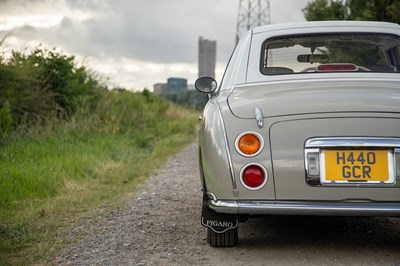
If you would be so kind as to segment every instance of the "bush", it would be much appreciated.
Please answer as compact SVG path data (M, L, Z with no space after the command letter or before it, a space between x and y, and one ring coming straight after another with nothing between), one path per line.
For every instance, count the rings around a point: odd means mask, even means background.
M92 100L96 94L96 90L99 86L98 81L90 75L89 71L84 66L78 67L75 65L75 56L67 56L55 50L49 50L38 47L29 55L24 59L36 67L36 71L39 75L39 81L42 87L46 87L51 91L56 94L55 100L59 106L70 114L75 112L78 102L84 100Z
M0 55L0 106L4 106L5 102L10 102L13 126L27 125L31 125L45 122L55 116L64 116L69 117L77 110L77 106L84 102L89 106L95 103L102 88L99 81L83 66L79 67L75 64L73 56L67 56L55 50L49 50L44 48L38 47L29 54L13 51L11 57L6 59Z
M13 121L15 126L19 125L23 120L30 123L35 123L46 118L56 109L55 94L39 85L38 77L33 66L25 61L21 61L17 64L2 61L0 64L0 106L4 106L7 101L10 104ZM18 59L18 55L14 54L14 59Z

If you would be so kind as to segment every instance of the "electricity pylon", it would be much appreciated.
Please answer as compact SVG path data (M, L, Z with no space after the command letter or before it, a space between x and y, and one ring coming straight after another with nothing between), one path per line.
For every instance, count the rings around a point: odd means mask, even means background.
M239 0L239 7L237 25L236 40L236 44L238 43L240 38L245 32L258 26L270 24L270 5L269 0Z

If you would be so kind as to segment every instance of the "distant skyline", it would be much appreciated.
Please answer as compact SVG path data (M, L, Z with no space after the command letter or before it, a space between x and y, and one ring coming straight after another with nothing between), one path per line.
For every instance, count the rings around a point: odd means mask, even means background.
M198 36L217 41L217 58L216 79L220 79L227 62L234 48L239 0L205 0L201 1L189 0L85 0L0 0L0 37L4 37L6 33L10 33L6 43L7 47L21 50L27 47L41 44L47 47L54 47L70 55L76 56L78 62L82 62L91 69L108 78L110 85L130 89L141 90L145 87L152 90L153 84L163 82L170 77L187 78L189 83L194 83L198 73L197 59L198 55ZM271 14L271 23L294 22L305 20L301 9L305 7L309 0L270 0Z

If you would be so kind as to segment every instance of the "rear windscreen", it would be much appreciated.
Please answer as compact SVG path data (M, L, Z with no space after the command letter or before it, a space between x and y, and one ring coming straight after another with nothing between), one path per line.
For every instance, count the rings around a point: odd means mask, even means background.
M333 34L305 35L288 36L266 40L263 44L262 51L261 72L266 75L272 75L302 73L329 72L368 72L385 72L389 73L398 72L400 68L399 57L400 40L398 36L387 34L357 33L352 34L346 33L344 34L337 33Z

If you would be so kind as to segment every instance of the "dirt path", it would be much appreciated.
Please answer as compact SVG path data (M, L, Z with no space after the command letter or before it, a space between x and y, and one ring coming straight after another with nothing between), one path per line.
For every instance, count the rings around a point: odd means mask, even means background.
M205 230L200 224L201 193L198 175L197 148L193 143L174 158L168 161L163 169L149 179L132 199L127 203L125 208L115 211L96 222L89 221L71 231L71 237L80 237L84 231L90 234L75 245L67 247L58 260L59 265L336 265L400 265L400 218L356 218L334 217L269 217L253 219L239 225L239 245L234 248L225 248L219 249L208 246L205 239Z

